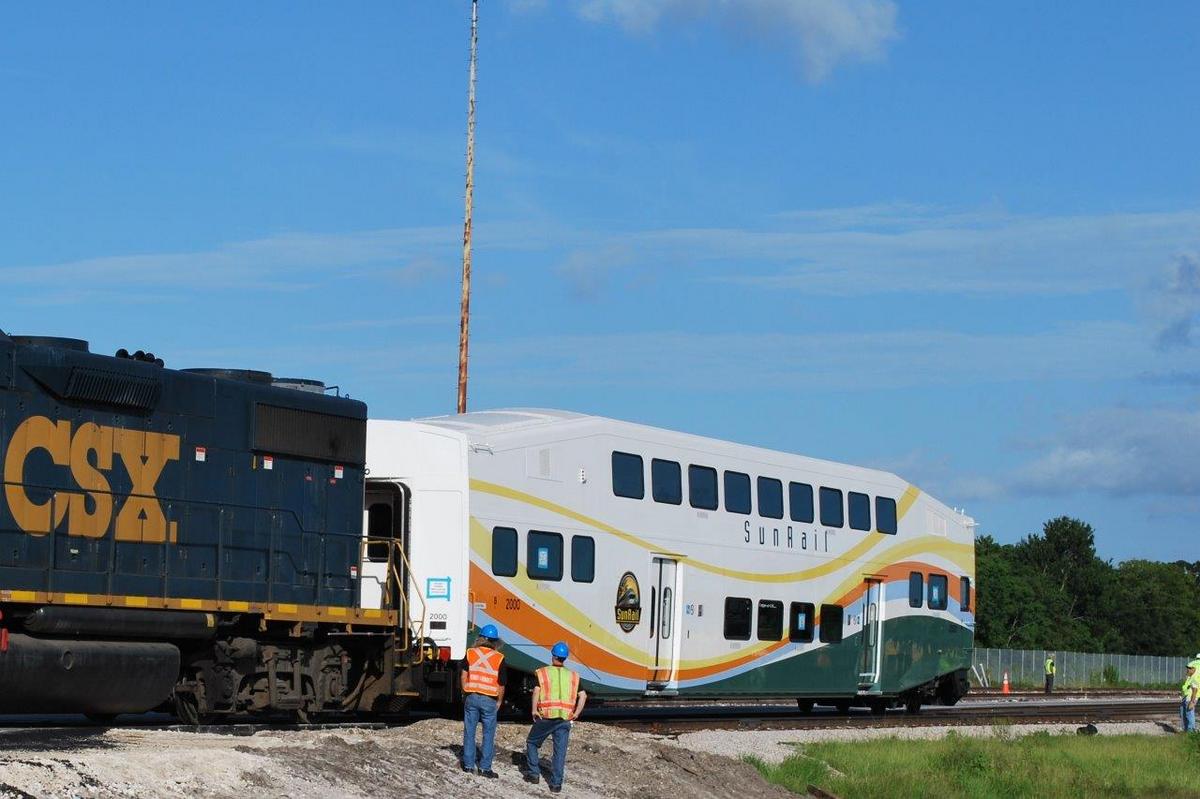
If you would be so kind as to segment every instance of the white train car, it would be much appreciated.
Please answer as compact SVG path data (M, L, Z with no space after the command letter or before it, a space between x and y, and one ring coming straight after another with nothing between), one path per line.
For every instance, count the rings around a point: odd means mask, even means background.
M549 660L548 650L558 639L568 642L588 690L598 697L625 698L648 695L797 697L803 707L819 700L872 705L958 699L965 691L973 635L974 523L893 474L598 417L551 410L511 409L420 420L421 429L443 431L461 444L466 455L469 579L463 605L470 629L494 622L501 631L509 665L528 672ZM419 524L420 503L413 498L413 551L437 552L438 572L450 572L463 537L449 526L432 529ZM379 476L372 456L389 448L379 436L390 423L371 423L368 461L372 480ZM444 638L459 658L465 634L451 606ZM398 464L420 454L410 446L407 453L388 451L394 475L419 472ZM416 556L413 569L424 574L426 565Z

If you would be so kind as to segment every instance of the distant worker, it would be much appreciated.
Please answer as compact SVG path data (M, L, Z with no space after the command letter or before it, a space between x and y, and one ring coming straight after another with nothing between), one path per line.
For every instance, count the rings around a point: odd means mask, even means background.
M483 625L474 648L469 649L462 664L461 685L464 696L464 725L461 770L491 778L497 778L498 774L492 770L498 711L505 693L506 673L503 663L503 654L497 651L499 633L494 624ZM477 763L475 729L481 721L483 727L481 751Z
M1047 656L1045 663L1045 693L1048 694L1052 693L1056 671L1055 654L1051 651Z
M1193 660L1187 664L1185 675L1181 688L1181 700L1180 713L1183 733L1196 731L1196 708L1197 698L1200 693L1200 674L1198 670L1200 660Z
M580 716L586 703L587 693L579 689L579 675L563 666L569 655L567 643L559 641L551 649L552 665L536 670L537 684L533 691L532 710L533 725L527 738L526 747L527 764L525 782L539 783L540 775L539 750L547 737L553 736L552 770L547 782L551 792L561 792L565 773L565 765L572 721Z

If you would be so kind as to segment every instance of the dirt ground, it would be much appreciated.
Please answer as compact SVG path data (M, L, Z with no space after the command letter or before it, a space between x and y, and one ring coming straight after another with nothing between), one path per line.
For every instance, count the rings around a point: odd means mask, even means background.
M425 797L477 799L481 791L496 797L550 796L545 781L533 786L522 781L525 725L501 724L494 766L501 778L488 780L463 773L458 766L461 744L461 723L435 718L398 728L283 732L266 730L247 737L131 728L104 730L5 730L0 733L0 797L238 797ZM764 782L752 766L717 754L690 751L674 743L597 724L577 723L572 732L563 796L653 799L792 797L788 792ZM543 775L549 771L550 741L542 747Z

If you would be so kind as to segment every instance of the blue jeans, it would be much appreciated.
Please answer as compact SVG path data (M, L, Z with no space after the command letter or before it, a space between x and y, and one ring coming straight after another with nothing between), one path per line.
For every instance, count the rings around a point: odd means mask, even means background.
M1181 721L1184 732L1191 732L1196 730L1196 715L1195 708L1188 709L1188 699L1182 699L1180 709Z
M539 750L547 737L553 736L552 772L548 781L552 785L561 786L563 782L571 722L565 719L541 719L535 721L528 735L526 748L527 764L527 774L536 777L540 776Z
M473 693L465 695L464 704L464 723L462 765L469 770L477 766L483 771L491 770L494 753L494 741L497 722L497 703L495 698ZM481 721L483 726L482 745L478 765L476 761L476 748L475 733L476 727Z

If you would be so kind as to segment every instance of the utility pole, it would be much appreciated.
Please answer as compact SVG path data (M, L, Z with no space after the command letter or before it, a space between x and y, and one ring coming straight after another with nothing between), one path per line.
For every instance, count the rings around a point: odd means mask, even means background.
M468 354L469 342L470 281L471 277L473 192L475 109L478 10L478 0L472 0L471 34L469 80L465 194L465 212L463 240L460 320L459 359L457 397L457 412L461 414L467 411Z

